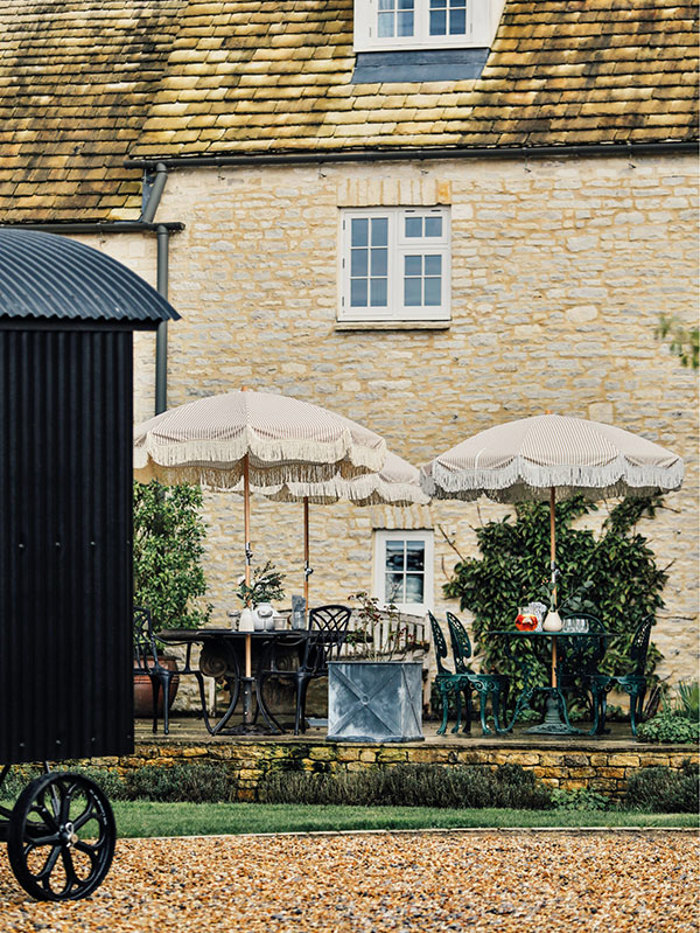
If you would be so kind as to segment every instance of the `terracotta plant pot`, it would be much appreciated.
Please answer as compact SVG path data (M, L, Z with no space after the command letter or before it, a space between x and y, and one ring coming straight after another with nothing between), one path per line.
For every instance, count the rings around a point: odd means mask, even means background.
M134 718L148 718L152 716L152 689L151 680L148 675L134 673ZM179 685L179 675L171 678L169 689L169 702L168 709L171 708L177 693ZM161 666L169 670L177 670L176 660L171 658L159 657L158 660ZM163 693L161 689L158 700L157 709L158 718L163 716Z

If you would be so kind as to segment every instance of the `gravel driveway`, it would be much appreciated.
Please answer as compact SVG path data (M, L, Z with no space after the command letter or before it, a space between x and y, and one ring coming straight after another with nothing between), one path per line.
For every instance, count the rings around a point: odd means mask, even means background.
M443 933L473 929L547 933L580 931L697 932L698 837L693 833L653 832L539 832L480 831L466 832L201 837L196 838L119 840L112 870L93 897L83 901L40 905L27 897L11 875L4 846L0 846L0 927L3 933L117 931L128 933L173 931L269 933L319 931L326 933Z

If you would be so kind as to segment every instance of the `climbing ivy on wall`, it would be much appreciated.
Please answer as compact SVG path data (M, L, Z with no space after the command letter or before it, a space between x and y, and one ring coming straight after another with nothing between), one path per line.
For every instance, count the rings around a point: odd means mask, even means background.
M628 654L635 627L644 616L664 606L661 594L667 578L666 570L658 568L648 541L635 528L641 517L653 517L663 501L658 497L624 499L610 511L597 537L591 530L572 527L576 519L598 510L596 505L578 497L556 505L558 604L567 603L571 611L585 611L599 617L612 635L601 670L615 675L629 672ZM528 503L515 506L515 521L511 514L499 521L491 521L476 530L481 557L460 560L443 589L445 596L459 600L461 609L473 613L472 629L482 668L509 674L520 688L520 670L512 655L527 656L536 664L536 675L541 683L547 683L550 658L548 640L519 639L516 647L503 638L486 636L492 630L511 629L519 608L536 599L546 603L550 571L549 504ZM662 656L652 643L648 652L647 673L652 674Z

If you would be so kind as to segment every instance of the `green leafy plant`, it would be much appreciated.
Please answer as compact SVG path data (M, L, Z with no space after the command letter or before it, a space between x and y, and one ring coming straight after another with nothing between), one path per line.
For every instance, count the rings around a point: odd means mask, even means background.
M602 793L583 787L569 790L555 787L552 791L552 800L556 808L562 810L604 811L610 808L610 799Z
M556 505L558 585L559 603L570 611L588 611L601 618L611 636L601 670L612 675L630 673L629 648L636 624L641 618L663 606L661 595L668 574L656 566L654 555L645 538L635 530L638 519L653 516L662 505L661 497L627 498L611 509L597 538L591 530L574 528L575 520L597 510L597 506L578 496ZM447 597L459 599L461 609L472 611L475 646L485 668L509 675L513 683L512 697L523 687L521 665L525 660L538 682L546 683L551 654L545 639L519 639L515 642L488 636L492 630L511 628L518 608L548 589L550 569L549 506L545 503L525 503L515 506L515 522L510 515L499 521L491 521L476 530L481 557L461 559L443 590ZM652 643L648 653L646 671L652 685L656 680L653 671L662 656Z
M253 567L252 572L252 582L247 585L243 577L239 582L236 592L237 597L243 602L244 606L254 608L261 604L283 599L285 594L282 585L284 574L276 570L274 564L268 560L263 567Z
M665 765L648 767L634 773L629 778L625 804L627 808L637 808L657 813L690 812L697 813L700 800L700 786L698 766L686 759L680 770L674 770Z
M134 540L133 553L134 575L134 603L150 608L155 631L171 628L197 628L207 623L213 606L202 601L207 589L202 563L206 528L201 517L202 495L200 487L188 485L165 486L155 481L145 484L134 483Z
M682 366L698 370L700 363L700 328L696 326L687 326L683 324L673 315L661 315L655 334L657 340L665 340L670 337L670 351L680 359Z
M679 681L678 685L678 699L677 710L689 720L697 722L700 718L700 683L696 680L694 681Z

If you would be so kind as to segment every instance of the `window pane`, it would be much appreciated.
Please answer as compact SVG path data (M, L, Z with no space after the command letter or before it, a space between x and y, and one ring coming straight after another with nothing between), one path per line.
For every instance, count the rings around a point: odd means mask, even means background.
M388 242L388 217L376 217L371 220L372 228L372 246L386 246Z
M447 31L446 26L446 13L443 11L430 11L430 35L445 35Z
M412 217L410 216L405 218L405 235L407 238L412 237L422 237L423 218L419 217Z
M386 278L372 278L370 281L370 305L373 307L387 307L387 297L388 291Z
M450 35L464 35L466 32L466 18L464 10L453 10L450 17Z
M424 570L424 552L425 546L422 541L406 541L406 566L407 570L420 571Z
M425 261L425 275L441 275L441 255L428 255L424 257Z
M379 0L379 11L393 11L395 2L395 0Z
M438 216L425 217L425 237L442 237L442 217Z
M387 573L385 576L385 602L404 602L404 592L403 575L398 573Z
M356 307L367 307L367 279L351 279L351 306Z
M408 307L416 307L421 305L421 278L406 278L404 284L404 304Z
M409 12L399 12L397 15L397 35L402 37L407 36L412 36L414 32L413 23L413 11Z
M364 218L354 218L351 222L351 246L366 246L368 243L368 220Z
M393 12L387 13L380 12L378 15L378 33L379 37L394 37L394 16Z
M441 278L427 278L425 281L425 306L439 306L441 303Z
M357 248L351 250L351 276L366 276L368 269L368 250L366 249Z
M379 248L381 249L373 249L371 257L371 274L377 276L387 276L387 267L388 253L387 249Z
M399 570L403 570L404 566L404 540L391 540L386 542L385 559L385 565L387 569Z
M413 574L407 574L405 582L405 598L403 601L407 603L422 603L424 600L424 579L423 575Z
M422 273L422 256L418 255L409 255L405 257L404 269L405 275L420 276Z

